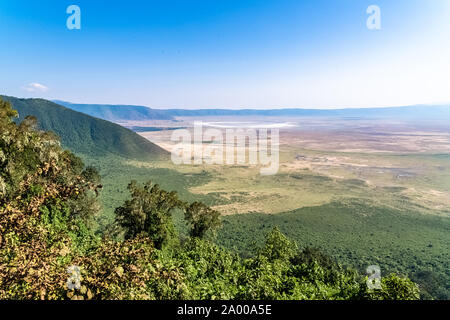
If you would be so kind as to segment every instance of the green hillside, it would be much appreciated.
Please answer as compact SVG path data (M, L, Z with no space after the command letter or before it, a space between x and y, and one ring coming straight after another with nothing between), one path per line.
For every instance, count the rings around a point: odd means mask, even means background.
M165 157L169 154L166 151L130 130L110 122L92 117L83 113L77 112L54 103L43 99L22 99L6 96L2 96L3 99L10 102L19 113L18 122L22 121L26 116L31 115L37 117L39 128L43 130L53 131L61 138L61 142L63 146L77 153L95 156L102 156L110 154L118 155L128 158L148 160Z

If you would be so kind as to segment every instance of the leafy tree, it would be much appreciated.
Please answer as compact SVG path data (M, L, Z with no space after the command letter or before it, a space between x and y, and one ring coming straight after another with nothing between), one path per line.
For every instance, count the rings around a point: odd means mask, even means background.
M292 263L296 265L305 264L310 264L314 262L316 262L323 267L327 268L329 267L333 267L336 265L334 261L328 256L323 253L323 252L316 248L307 247L300 251L291 259Z
M267 235L265 246L261 253L265 256L271 261L279 259L282 260L286 260L292 258L295 253L297 249L297 245L289 240L279 229L280 228L276 227Z
M176 192L168 192L161 189L159 185L151 183L150 181L143 186L139 186L136 181L132 181L127 187L131 194L131 199L125 201L125 204L115 210L117 224L124 230L125 239L130 239L142 233L146 234L153 241L156 248L160 249L166 244L175 238L175 231L171 215L173 210L182 206L182 202L178 198Z
M373 300L418 300L420 296L419 286L407 278L400 277L394 274L392 274L387 277L383 277L381 280L381 289L370 289L366 286L361 286L362 290L359 294L359 298Z
M192 237L203 238L209 229L213 231L221 226L220 215L218 211L214 210L202 203L198 202L194 202L185 209L185 218L191 226L190 234Z

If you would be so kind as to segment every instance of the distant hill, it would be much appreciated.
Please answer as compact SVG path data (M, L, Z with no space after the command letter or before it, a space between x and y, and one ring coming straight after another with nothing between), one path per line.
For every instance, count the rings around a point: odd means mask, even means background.
M145 160L164 157L168 155L166 151L130 130L113 123L78 112L69 109L47 100L41 99L22 99L5 96L0 96L5 100L11 102L13 106L19 113L19 121L23 120L27 115L32 115L37 118L40 129L52 131L61 137L61 142L63 146L76 153L80 153L88 155L96 155L100 156L110 154L118 155L128 158Z
M298 108L286 109L270 109L266 110L246 109L235 110L219 109L200 109L196 110L174 109L164 110L167 114L174 117L203 116L287 116L310 117L344 117L367 118L384 118L407 119L435 119L439 120L446 119L450 119L450 106L421 106L388 107L386 108L358 108L336 109L302 109Z
M227 116L270 116L275 117L279 116L290 117L329 117L362 118L390 118L410 120L450 120L450 105L446 106L434 106L422 105L398 107L374 108L357 108L335 109L312 109L290 108L259 110L255 109L240 109L236 110L228 109L151 109L147 107L140 106L120 105L108 105L76 104L54 100L59 104L63 105L71 109L93 116L110 121L133 120L170 120L176 117Z
M156 110L144 106L122 105L110 105L88 104L76 104L58 100L54 100L53 102L79 112L87 114L91 116L110 121L133 120L171 120L173 117L163 110Z

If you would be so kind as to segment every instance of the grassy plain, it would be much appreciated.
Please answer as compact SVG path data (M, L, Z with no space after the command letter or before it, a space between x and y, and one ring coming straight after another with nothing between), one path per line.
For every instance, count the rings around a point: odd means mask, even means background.
M266 213L280 213L308 206L321 205L331 202L352 198L366 199L372 202L403 209L420 209L431 214L447 214L450 209L450 134L445 124L421 124L380 121L374 123L364 120L300 119L294 128L282 129L280 135L280 168L278 174L273 176L261 176L259 172L260 166L241 165L227 166L220 165L174 166L170 168L182 172L192 172L207 171L213 178L208 183L190 187L189 191L196 194L220 196L221 200L215 207L225 215L251 212ZM140 134L170 151L174 144L170 140L171 130L155 132L144 132ZM189 127L192 123L193 119L183 119L175 124ZM275 121L271 118L260 121ZM205 123L211 118L204 118Z

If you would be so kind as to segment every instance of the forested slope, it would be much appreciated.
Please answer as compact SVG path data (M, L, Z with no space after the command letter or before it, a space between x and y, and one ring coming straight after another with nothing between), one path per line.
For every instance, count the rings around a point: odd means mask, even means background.
M38 120L38 127L43 130L54 131L61 139L62 145L74 152L89 155L103 156L109 154L117 155L128 158L148 160L164 157L169 157L166 151L130 130L113 123L78 112L72 110L43 99L22 99L11 97L3 97L4 100L9 101L19 114L17 121L22 121L26 116L30 115L35 116Z

